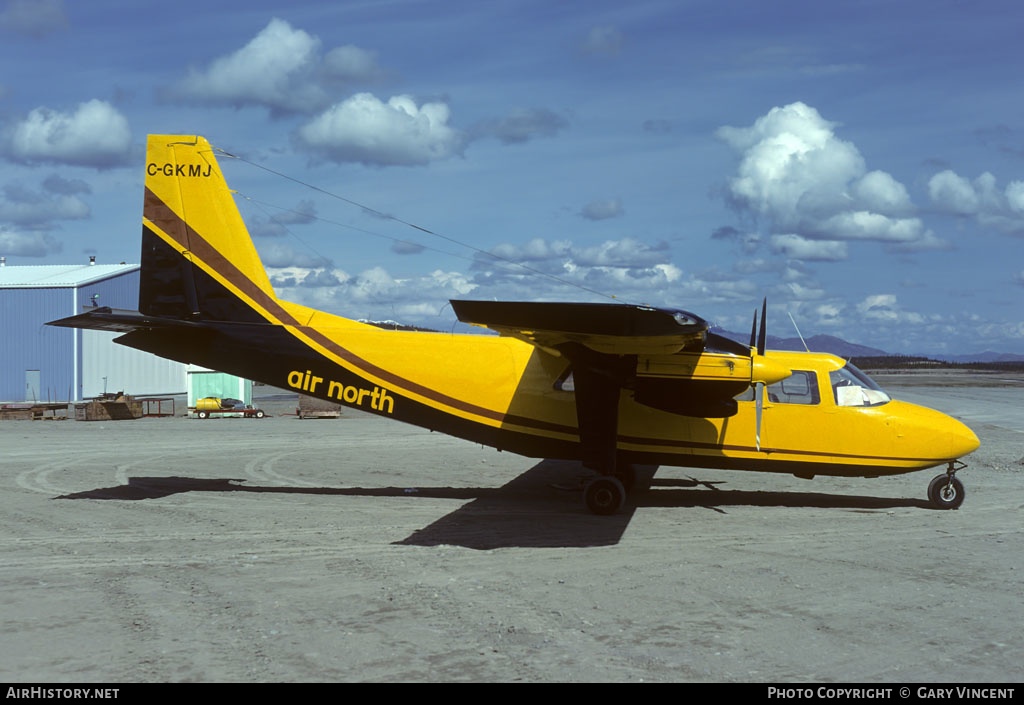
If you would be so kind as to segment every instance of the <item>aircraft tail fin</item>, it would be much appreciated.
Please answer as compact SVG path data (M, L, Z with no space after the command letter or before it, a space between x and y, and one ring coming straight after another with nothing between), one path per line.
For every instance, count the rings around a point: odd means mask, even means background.
M280 308L267 275L220 169L213 148L205 138L197 136L149 135L147 150L143 222L139 311L146 316L197 321L205 320L263 323L274 320L272 312Z

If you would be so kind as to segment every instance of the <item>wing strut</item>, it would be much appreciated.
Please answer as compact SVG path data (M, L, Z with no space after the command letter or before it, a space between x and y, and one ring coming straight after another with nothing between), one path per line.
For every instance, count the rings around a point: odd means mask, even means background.
M620 393L629 370L629 363L623 364L623 357L595 352L581 345L571 344L562 347L563 351L572 363L577 416L584 463L604 475L614 475L616 470L617 429Z

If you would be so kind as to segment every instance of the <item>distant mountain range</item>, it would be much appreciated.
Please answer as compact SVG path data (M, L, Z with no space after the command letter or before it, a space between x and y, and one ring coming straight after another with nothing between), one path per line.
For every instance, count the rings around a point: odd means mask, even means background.
M897 355L904 355L904 353L890 353L879 349L848 342L837 337L826 335L816 335L806 339L810 351L831 353L846 359L853 357L875 357ZM953 363L1024 362L1024 355L987 351L980 353L961 355L945 355L930 353L914 353L913 357L923 357L939 361ZM799 338L784 338L768 335L766 339L767 349L802 351L806 349ZM745 335L713 327L713 332L741 343L745 345L749 343L749 334Z
M810 351L830 353L847 359L851 357L864 357L887 356L891 354L882 350L866 346L850 343L837 337L826 335L815 335L806 339ZM804 351L805 347L799 338L781 338L776 336L766 335L766 345L767 349L781 350ZM711 328L713 332L743 344L749 344L750 338L749 334L745 335L718 328Z

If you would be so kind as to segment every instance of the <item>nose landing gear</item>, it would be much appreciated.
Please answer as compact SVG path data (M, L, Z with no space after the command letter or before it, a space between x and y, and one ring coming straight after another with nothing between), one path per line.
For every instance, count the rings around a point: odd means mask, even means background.
M963 502L965 495L964 485L954 474L967 465L957 460L951 460L945 474L936 476L929 484L927 493L929 501L938 509L957 509Z

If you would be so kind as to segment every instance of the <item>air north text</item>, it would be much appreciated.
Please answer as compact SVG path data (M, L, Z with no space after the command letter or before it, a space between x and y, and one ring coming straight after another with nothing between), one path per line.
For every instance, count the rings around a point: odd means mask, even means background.
M326 380L322 377L313 375L311 371L293 371L288 372L287 382L289 387L305 392L311 395L324 394L329 397L350 404L364 406L367 397L371 409L393 414L394 406L394 398L388 395L386 390L375 386L372 391L351 385L347 386L339 382L331 380Z

